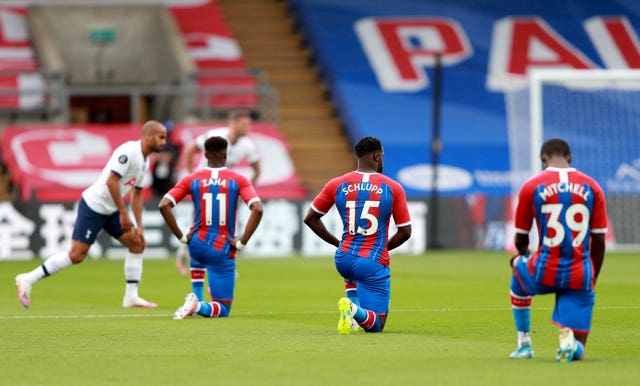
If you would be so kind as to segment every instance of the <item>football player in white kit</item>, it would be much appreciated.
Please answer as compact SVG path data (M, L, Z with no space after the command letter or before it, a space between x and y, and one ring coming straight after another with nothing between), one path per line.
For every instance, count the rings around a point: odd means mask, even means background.
M148 121L142 126L141 140L125 142L114 151L97 181L82 192L72 236L71 250L57 253L48 258L39 266L30 272L17 275L15 279L18 290L18 298L24 307L30 307L30 295L32 287L36 282L74 264L84 261L90 247L95 241L102 228L128 248L125 258L124 268L126 283L125 295L122 302L122 307L138 307L155 308L156 304L145 300L138 295L138 286L142 275L143 259L142 254L146 247L146 243L143 232L142 217L143 204L142 197L143 179L149 167L149 154L159 152L167 141L167 132L165 126L158 121ZM136 227L133 223L123 199L132 190L130 206L134 216Z
M228 127L211 129L195 138L194 142L185 148L184 152L185 164L188 173L192 173L194 169L193 162L193 157L195 153L204 151L204 144L207 139L214 136L219 136L227 140L228 144L227 153L227 167L231 169L238 165L245 158L253 170L253 174L248 177L254 186L260 174L260 156L257 148L255 144L248 136L252 122L251 112L248 110L239 109L234 110L229 113ZM200 163L196 166L198 171L206 166L206 160L203 156Z
M228 127L211 129L195 138L194 142L185 148L184 153L185 167L190 174L194 171L193 158L196 153L204 151L204 144L207 139L214 136L219 136L227 140L228 144L227 151L227 161L226 166L233 170L242 160L246 160L250 165L252 169L252 175L245 177L249 178L254 187L260 174L260 155L256 145L248 136L252 122L252 118L251 111L244 109L237 109L229 112ZM176 253L176 268L182 276L186 275L189 264L189 258L187 249L185 245L180 245ZM196 170L203 169L206 165L206 159L202 157L201 162L197 165Z

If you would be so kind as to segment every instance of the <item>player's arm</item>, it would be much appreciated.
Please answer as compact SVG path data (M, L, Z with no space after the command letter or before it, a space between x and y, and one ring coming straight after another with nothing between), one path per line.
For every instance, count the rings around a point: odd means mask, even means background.
M137 227L133 228L132 229L138 237L140 237L143 245L146 250L146 242L144 238L142 218L143 206L142 192L142 188L135 187L132 191L131 201L130 205L135 219Z
M510 266L513 268L515 259L520 256L529 254L528 246L529 244L529 233L521 233L516 231L514 238L514 244L516 248L516 254L512 256L509 261Z
M403 188L397 183L393 190L393 217L397 227L397 231L389 240L387 246L387 250L392 250L400 246L410 238L412 231L410 213L408 209L408 204L406 198L406 194Z
M322 214L317 212L310 207L304 219L304 223L318 236L323 240L328 243L336 247L340 246L339 245L339 240L327 230L324 224L321 220Z
M597 279L603 264L606 246L605 245L605 238L607 227L607 219L605 199L603 191L595 181L593 184L596 188L594 190L595 196L592 215L591 218L590 251L590 255L594 268L595 279Z
M392 250L400 246L409 239L411 235L412 229L411 224L399 227L397 231L390 239L388 243L388 250Z
M195 154L200 151L200 150L195 142L190 144L185 148L183 158L184 156L184 161L185 167L188 173L192 173L193 169L193 158L194 154Z
M525 255L529 253L528 249L529 243L529 234L527 233L521 233L517 232L514 237L514 244L517 251L519 255Z
M119 212L119 217L121 226L123 231L126 232L130 231L132 229L133 225L123 200L121 192L119 185L119 181L121 176L116 173L111 172L107 180L106 184L111 197L117 208Z
M253 234L257 228L261 220L263 213L263 208L262 204L258 199L250 204L249 208L251 212L243 233L241 237L237 239L232 239L228 240L232 243L232 245L238 249L242 249L246 245Z
M605 233L591 233L591 245L590 254L594 267L595 274L595 278L597 279L603 264L606 246L605 237Z
M529 230L532 225L534 217L532 201L533 193L529 184L525 183L520 189L518 197L518 203L515 212L515 230L514 243L517 253L516 255L511 257L510 264L513 268L513 261L519 256L529 254Z
M172 232L181 242L186 244L191 238L193 234L193 231L185 235L180 228L172 211L172 208L185 197L190 193L189 185L192 180L192 176L186 176L177 183L170 191L166 193L158 204L158 208L165 222Z
M261 171L260 166L260 162L258 161L255 162L250 164L253 170L253 176L251 180L252 185L256 187L256 183L260 175Z
M172 232L181 242L186 243L190 239L191 235L184 235L182 231L178 225L175 217L172 211L173 206L174 208L174 203L165 195L161 200L158 206L158 208L165 222Z
M132 191L131 202L130 201L131 210L133 213L138 228L141 232L143 228L142 218L143 206L142 192L142 188L135 187Z

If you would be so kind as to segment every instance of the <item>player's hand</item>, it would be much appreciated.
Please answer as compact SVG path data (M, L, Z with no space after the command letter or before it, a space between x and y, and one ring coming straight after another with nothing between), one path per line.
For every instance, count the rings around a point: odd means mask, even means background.
M520 257L528 258L530 256L530 252L528 250L527 253L523 254L518 253L520 252L516 252L516 254L511 257L509 261L511 268L514 268L514 264L516 259Z
M185 238L185 240L184 242L181 238L180 241L187 245L193 236L194 232L193 230L189 230L187 233L183 233L183 238Z
M245 245L241 242L239 238L238 239L227 236L227 240L228 240L232 247L238 250L242 250L243 249Z
M119 217L120 222L123 232L127 232L131 230L133 227L133 225L128 213L126 211L122 212L121 210Z
M514 264L515 260L521 256L520 253L517 253L511 257L509 261L510 266L513 270L514 267Z
M144 236L144 233L140 229L133 227L135 228L131 228L131 231L134 237L134 239L142 245L143 250L146 249L147 245L146 240Z

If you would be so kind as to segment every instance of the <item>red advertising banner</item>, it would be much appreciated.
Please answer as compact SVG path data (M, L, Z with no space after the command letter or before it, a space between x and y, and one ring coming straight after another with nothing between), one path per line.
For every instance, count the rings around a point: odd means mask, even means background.
M19 191L19 198L24 201L33 199L46 202L66 202L79 200L80 192L96 180L115 148L124 142L140 138L140 125L119 124L121 125L70 125L8 126L3 130L1 147L3 161L6 166L12 181ZM305 198L307 192L296 172L290 157L286 141L272 124L255 124L249 137L256 143L261 156L261 167L262 173L257 183L257 190L262 198ZM222 126L213 124L179 125L172 130L171 139L181 148L198 135L212 128ZM179 161L176 175L181 176L185 174L183 163ZM149 174L144 187L151 186L152 178ZM150 195L149 189L145 189L145 195Z

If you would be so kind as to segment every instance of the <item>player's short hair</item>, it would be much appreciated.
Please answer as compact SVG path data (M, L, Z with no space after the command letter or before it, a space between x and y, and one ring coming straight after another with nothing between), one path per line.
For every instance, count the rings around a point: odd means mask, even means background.
M355 145L354 148L357 157L361 157L367 154L373 153L378 151L382 151L382 146L381 141L374 137L369 136L361 138Z
M549 156L557 155L568 159L571 155L570 147L567 142L563 140L558 138L554 138L547 141L542 145L540 155L545 154Z
M228 119L231 120L235 120L241 118L249 118L253 119L253 114L251 110L242 108L240 109L235 109L230 111L228 115Z
M206 140L204 145L205 151L215 152L216 151L222 151L222 150L226 151L227 149L228 144L227 140L219 136L212 136Z

